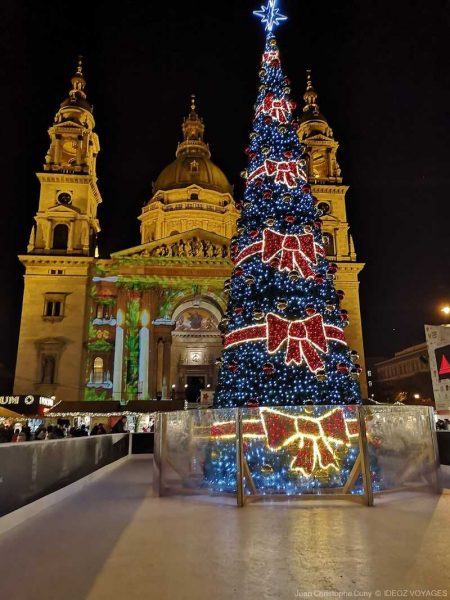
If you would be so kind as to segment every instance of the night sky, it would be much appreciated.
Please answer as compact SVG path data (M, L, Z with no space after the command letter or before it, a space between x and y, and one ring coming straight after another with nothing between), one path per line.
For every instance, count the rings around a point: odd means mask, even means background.
M173 160L182 119L188 111L190 93L197 93L198 112L204 119L213 158L235 186L235 198L242 197L243 185L238 173L247 165L244 151L250 130L263 42L262 27L251 11L260 7L260 1L121 2L116 9L111 2L29 2L15 0L4 3L0 22L1 80L1 178L0 273L3 282L0 298L0 361L13 370L19 327L23 270L15 255L25 252L38 201L39 185L34 173L41 169L48 146L47 131L61 102L67 96L78 53L83 55L88 98L93 105L101 148L98 163L99 186L103 199L99 214L102 231L99 244L101 255L140 243L138 215L151 194L151 184L163 167ZM276 31L285 72L292 81L293 97L301 107L306 68L311 68L321 110L326 116L341 147L338 156L345 183L351 186L347 199L348 216L359 260L367 264L361 276L361 302L366 356L385 356L424 339L423 323L442 323L439 306L450 301L450 219L449 182L450 163L449 0L333 1L281 0L281 9L290 19Z

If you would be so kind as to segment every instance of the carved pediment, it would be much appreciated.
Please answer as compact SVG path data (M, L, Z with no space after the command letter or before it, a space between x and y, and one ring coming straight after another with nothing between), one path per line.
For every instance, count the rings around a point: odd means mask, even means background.
M56 204L50 207L45 211L47 214L50 213L61 215L73 215L73 213L81 214L81 210L78 208L72 205L66 205Z
M230 240L223 236L198 228L192 230L177 234L112 254L113 258L123 257L140 256L144 257L191 258L195 259L200 258L215 260L229 257L229 250Z

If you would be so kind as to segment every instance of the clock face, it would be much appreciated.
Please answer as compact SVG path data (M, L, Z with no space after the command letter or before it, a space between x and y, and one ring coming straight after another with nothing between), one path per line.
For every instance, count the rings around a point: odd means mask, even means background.
M58 203L63 205L67 205L71 204L72 200L71 195L67 192L60 192L57 197L57 201Z

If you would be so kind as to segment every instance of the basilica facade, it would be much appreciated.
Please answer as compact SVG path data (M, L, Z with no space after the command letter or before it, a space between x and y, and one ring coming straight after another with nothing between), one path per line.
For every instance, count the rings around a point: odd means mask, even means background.
M222 343L219 325L227 303L222 287L232 270L229 249L239 212L233 189L223 171L212 162L210 148L204 140L205 127L192 98L190 110L182 125L182 141L178 144L174 160L156 177L151 196L140 216L140 245L115 252L106 260L96 257L96 238L100 228L96 210L102 199L97 185L96 158L100 148L91 106L85 92L86 84L80 63L71 82L72 88L57 113L49 130L50 144L42 170L37 174L40 184L39 202L26 253L18 257L26 270L14 393L53 396L58 400L99 400L196 399L201 389L214 391ZM345 295L342 305L349 313L350 323L345 335L350 348L357 350L364 365L358 274L364 266L357 260L346 216L345 196L348 187L343 184L336 154L339 145L318 104L309 72L298 136L307 147L309 180L322 212L327 256L339 266L335 284ZM360 378L363 397L367 396L364 377Z

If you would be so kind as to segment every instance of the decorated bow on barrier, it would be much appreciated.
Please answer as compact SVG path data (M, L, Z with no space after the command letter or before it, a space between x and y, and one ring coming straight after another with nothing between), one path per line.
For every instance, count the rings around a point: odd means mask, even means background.
M264 98L261 105L256 109L256 116L262 113L276 119L279 123L283 124L287 123L290 114L295 105L292 101L282 98L276 98L273 93L269 92Z
M319 418L315 418L303 415L295 416L272 410L261 410L261 416L266 435L268 447L274 451L296 443L296 453L290 465L291 469L302 472L304 476L310 476L316 468L327 469L331 467L339 469L338 461L331 443L337 446L350 445L350 437L358 435L357 423L356 419L346 420L342 409L335 409Z
M335 326L323 324L322 315L316 314L302 320L290 321L272 313L268 313L266 324L252 326L232 331L225 336L224 345L225 349L231 346L250 341L267 339L267 351L273 355L285 342L287 346L285 364L293 363L300 365L304 359L309 371L316 372L324 368L324 363L319 352L328 353L328 341L333 340L346 345L343 330Z
M312 233L300 234L282 234L266 228L263 233L263 241L252 244L241 251L234 261L236 266L251 256L261 253L263 263L270 263L275 257L280 259L277 265L278 270L283 271L285 270L290 271L297 269L303 278L315 277L315 273L311 265L316 265L318 256L324 256L325 254L323 247L314 241L314 237Z
M312 475L316 469L339 468L338 459L336 455L335 448L351 445L351 438L358 436L358 428L357 419L346 417L342 408L336 408L319 417L312 417L303 413L299 414L285 413L275 409L263 408L259 410L260 418L243 418L243 430L244 446L250 439L264 439L268 448L275 452L289 447L295 456L289 465L291 469L299 472L308 477ZM210 437L219 440L235 439L236 431L236 425L234 421L215 423L211 428Z
M275 161L270 159L266 159L263 164L248 175L247 180L249 182L262 176L266 175L270 177L274 177L275 182L283 184L290 188L296 188L298 178L304 182L308 181L304 170L300 168L298 161Z

